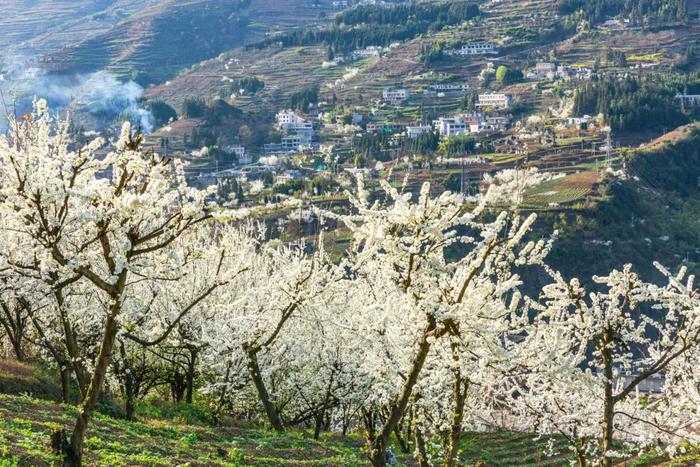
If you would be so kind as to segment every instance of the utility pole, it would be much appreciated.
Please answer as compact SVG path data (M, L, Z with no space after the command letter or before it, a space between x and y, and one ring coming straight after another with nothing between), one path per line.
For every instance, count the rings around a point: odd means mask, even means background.
M461 167L460 186L460 194L464 194L464 177L465 173L464 166L464 153L462 153L461 162Z

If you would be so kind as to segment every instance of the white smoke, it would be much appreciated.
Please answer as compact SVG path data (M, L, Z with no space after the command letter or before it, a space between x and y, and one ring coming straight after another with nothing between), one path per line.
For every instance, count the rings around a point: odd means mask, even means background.
M155 123L153 114L141 105L144 88L132 81L121 81L112 73L105 71L86 74L62 75L51 75L34 65L32 60L19 56L2 57L0 68L0 88L6 108L0 108L2 117L11 112L22 114L28 111L34 98L43 98L47 100L51 109L58 112L70 110L72 114L80 117L81 123L86 123L94 129L100 130L116 120L128 120L145 132L153 131Z

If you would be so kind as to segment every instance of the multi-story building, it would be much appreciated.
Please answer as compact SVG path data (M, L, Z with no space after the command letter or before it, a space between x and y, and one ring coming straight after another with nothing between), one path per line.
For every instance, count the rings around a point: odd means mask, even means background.
M452 117L442 117L432 123L434 127L442 137L449 137L467 134L471 132L471 125L477 125L483 120L483 116L480 114L466 114Z
M402 102L408 99L410 95L410 91L407 89L401 88L403 89L384 88L382 94L383 100L391 102L393 104L397 104Z
M491 126L495 127L499 129L505 129L509 124L509 117L496 115L486 116L486 123Z
M276 120L279 127L284 130L288 130L292 126L300 125L305 123L305 120L294 111L292 110L281 110L276 116Z
M379 124L372 122L368 122L366 125L366 132L371 133L375 133L379 130L380 126Z
M429 85L429 89L436 92L465 92L469 90L469 84L465 83L438 83Z
M684 94L679 93L675 95L675 99L683 104L683 105L696 106L700 105L700 95Z
M240 164L249 164L252 162L252 158L246 154L245 146L237 145L224 146L223 150L227 153L235 156L239 163Z
M458 49L453 50L452 53L458 55L476 55L497 54L498 52L497 48L494 44L490 43L485 43L479 42L477 43L473 43L462 45L462 47Z
M556 72L557 68L557 67L554 63L548 62L537 62L535 68L535 72L540 75L545 75L548 73L552 73Z
M505 94L499 93L489 93L485 94L479 94L478 99L477 107L491 107L506 108L510 106L511 102L511 96Z
M406 135L410 138L414 139L424 134L429 133L432 129L432 127L428 125L420 125L416 126L406 126Z

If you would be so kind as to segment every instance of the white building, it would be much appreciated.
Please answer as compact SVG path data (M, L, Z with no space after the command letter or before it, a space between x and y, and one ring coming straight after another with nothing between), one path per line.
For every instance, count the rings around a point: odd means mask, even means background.
M465 83L437 83L429 86L429 89L436 92L445 92L449 93L458 92L466 92L470 89L469 84Z
M376 57L380 56L382 48L377 46L369 46L364 49L359 49L352 52L352 59L356 60L365 58Z
M442 117L434 121L433 125L438 132L443 137L449 137L467 134L474 132L478 132L484 122L483 114L479 113L474 113L472 114L464 114L451 117Z
M685 105L696 106L700 105L700 95L684 94L679 93L675 95L675 100L679 101Z
M406 126L406 135L410 138L414 139L418 137L431 131L432 127L428 125L420 125L416 126Z
M554 73L557 69L556 65L554 63L548 62L537 62L535 68L535 72L540 75L545 75L548 73Z
M297 151L300 146L311 144L315 135L313 122L305 120L295 112L291 110L283 110L276 115L277 124L284 133L284 137L279 145L272 144L264 146L268 149L265 151L270 153Z
M410 95L410 91L407 89L401 88L403 89L384 88L382 95L383 100L391 102L393 104L397 104L402 102L408 99Z
M376 133L379 129L380 127L381 126L376 123L372 122L368 122L366 126L366 131L369 133Z
M246 151L244 146L238 145L230 145L223 148L224 151L229 154L234 155L240 164L250 164L252 161L252 157L247 155L246 156Z
M284 130L288 130L292 126L303 124L306 121L301 117L293 110L281 110L276 116L276 120L279 127Z
M586 125L594 121L593 117L589 115L585 115L581 117L571 117L567 119L567 125L573 127L581 127L582 125Z
M237 157L238 158L245 156L245 147L238 145L228 145L230 146L225 146L223 149L226 153L231 154Z
M477 107L493 107L506 108L510 106L511 102L511 96L505 94L499 93L489 93L485 94L479 94L478 99Z
M303 175L299 171L295 170L288 170L276 176L275 181L276 185L285 183L296 180L302 179Z
M471 55L476 55L497 54L498 52L497 48L494 44L490 43L483 43L479 42L477 43L473 43L462 45L462 47L458 49L453 50L451 53L464 56Z

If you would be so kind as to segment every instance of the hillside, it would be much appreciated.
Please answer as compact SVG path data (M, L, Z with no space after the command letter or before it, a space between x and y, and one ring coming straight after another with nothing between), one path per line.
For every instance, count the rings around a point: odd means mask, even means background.
M627 158L625 178L608 178L606 195L586 208L569 212L556 212L542 214L547 224L546 230L553 226L560 230L560 238L555 244L549 259L554 266L574 277L586 277L599 274L625 263L630 263L648 278L657 279L652 260L669 265L686 265L691 273L700 273L700 224L697 217L700 212L700 128L696 125L680 128L652 142Z
M74 43L106 30L133 13L153 5L163 0L92 0L77 2L73 0L40 0L29 2L18 0L5 0L2 5L2 15L0 15L0 57L5 53L39 54L52 52L63 46Z
M140 421L131 422L98 413L91 424L90 436L86 441L85 463L92 466L171 466L180 465L221 466L341 466L345 467L369 465L362 453L363 444L361 436L343 437L336 435L325 435L319 440L314 440L310 432L292 431L282 435L239 423L214 426L195 420L199 409L181 406L177 418L142 417ZM58 458L50 454L49 439L52 431L61 427L68 427L76 412L74 408L27 397L0 394L0 465L6 467L55 465ZM460 465L504 466L510 465L529 466L563 466L569 464L564 445L555 444L553 448L560 453L546 457L547 441L530 434L501 432L497 433L468 433L463 436ZM694 458L676 459L672 464L659 458L642 456L629 464L638 467L657 465L693 465ZM394 443L400 465L411 466L417 465L409 454L401 454ZM157 415L158 409L151 409Z
M300 4L292 1L272 2L267 0L191 0L187 1L163 0L154 5L145 4L142 8L107 30L77 42L43 58L42 63L47 70L59 73L89 72L106 69L124 77L134 68L144 74L139 80L143 84L162 82L180 70L250 41L257 40L280 28L288 28L317 18L323 8Z

